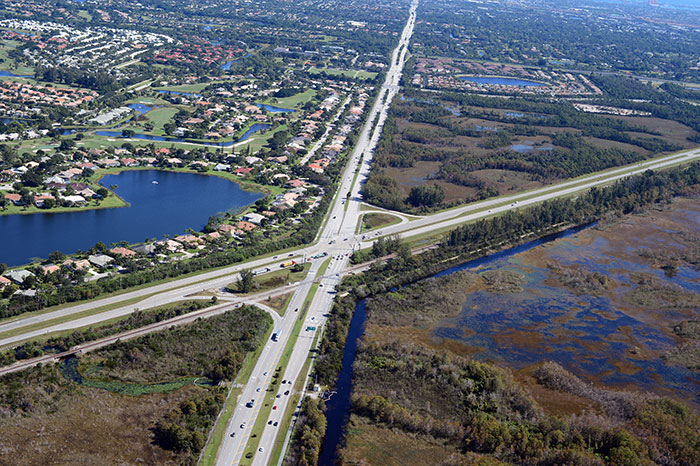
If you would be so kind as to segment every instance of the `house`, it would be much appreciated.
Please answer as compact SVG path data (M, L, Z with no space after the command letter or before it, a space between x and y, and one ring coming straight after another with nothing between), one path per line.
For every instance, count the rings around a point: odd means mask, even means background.
M287 183L291 186L295 188L302 187L306 184L304 181L297 179L293 179L295 180L291 180Z
M174 238L175 241L185 244L189 246L202 243L203 240L193 235L179 235Z
M214 240L218 239L222 237L221 233L217 232L211 232L207 234L207 236L210 240Z
M56 265L52 264L48 264L50 265L40 266L39 268L45 276L46 275L60 271L60 267Z
M134 251L127 248L121 247L116 247L109 250L110 253L123 257L132 257L138 254Z
M124 166L131 167L137 166L140 164L139 163L136 159L132 158L123 158L125 159L120 159L120 161Z
M235 226L227 224L224 224L219 226L217 230L224 235L229 236L229 237L234 235L239 232L238 231L238 230Z
M74 268L74 269L79 270L89 269L90 267L90 263L89 261L84 259L78 260L76 260L68 259L64 261L62 265Z
M21 205L22 201L22 196L19 194L10 193L12 194L5 194L4 197L7 200L15 204L16 205Z
M242 220L252 223L256 225L259 225L264 218L265 220L265 216L262 215L257 213L249 213L242 216Z
M0 276L0 288L3 288L8 285L12 283L13 282L9 279L3 276Z
M133 247L133 250L139 253L147 255L154 254L157 247L153 244L144 244L137 246Z
M87 260L93 265L100 268L104 268L115 260L111 257L106 255L100 254L95 255L90 255Z
M250 231L256 228L256 225L250 222L246 221L239 221L236 226L239 230L244 231Z
M55 200L55 197L51 195L45 194L41 194L34 197L34 203L37 207L41 207L43 206L45 201L48 200Z
M321 174L325 171L324 170L322 166L316 163L312 163L308 164L308 166L311 170L317 173Z
M169 164L175 166L182 166L183 164L182 160L178 158L169 158L165 161Z
M73 204L86 204L87 202L85 198L79 195L73 195L69 196L62 196L59 198L63 201L69 202Z
M239 176L243 176L250 173L252 170L252 168L248 167L240 167L233 170L233 173L237 174Z
M214 166L214 171L230 171L231 166L229 164L225 164L219 163Z
M180 251L183 249L183 245L180 243L176 241L168 239L169 240L160 241L155 244L163 245L166 250L167 251L173 253Z
M8 278L14 282L18 284L22 284L29 277L34 275L32 272L22 269L18 270L12 270L5 273L4 276Z
M258 157L252 156L247 156L246 158L245 156L246 163L249 165L253 165L257 163L262 161L262 159Z

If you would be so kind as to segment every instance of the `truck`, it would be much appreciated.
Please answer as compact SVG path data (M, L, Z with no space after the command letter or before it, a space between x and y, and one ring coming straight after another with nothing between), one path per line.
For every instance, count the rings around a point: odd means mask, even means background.
M289 261L282 264L281 265L282 268L284 268L292 266L296 264L296 262L294 261Z
M272 334L272 338L271 336L272 341L278 341L279 338L281 334L281 329Z

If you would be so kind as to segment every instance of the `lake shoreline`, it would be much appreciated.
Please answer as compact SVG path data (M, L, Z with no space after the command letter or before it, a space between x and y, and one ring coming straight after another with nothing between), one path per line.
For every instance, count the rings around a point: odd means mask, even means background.
M264 194L266 196L272 192L266 187L248 182L235 180L224 175L219 172L215 173L203 173L196 170L154 167L125 167L112 171L99 172L95 174L94 182L98 184L106 175L116 175L128 171L140 171L151 170L178 173L186 173L197 174L205 176L213 176L227 180L237 184L244 191ZM125 200L118 194L104 185L117 199L122 205L102 205L78 207L63 207L51 209L42 209L32 205L31 210L15 212L9 212L4 209L0 211L0 216L71 213L86 211L103 210L107 209L126 208L132 206L129 202ZM241 212L240 208L236 213ZM93 177L89 180L93 182Z

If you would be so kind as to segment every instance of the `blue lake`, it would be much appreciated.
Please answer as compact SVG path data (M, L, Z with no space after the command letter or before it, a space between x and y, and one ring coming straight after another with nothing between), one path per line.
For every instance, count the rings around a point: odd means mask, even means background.
M137 170L104 177L101 183L106 187L117 185L116 193L130 203L130 207L66 213L46 213L23 215L0 216L0 230L3 240L0 244L0 262L13 266L26 263L33 257L47 257L52 251L59 250L65 253L73 253L79 249L86 250L99 241L109 244L117 241L142 242L147 238L160 237L165 234L181 234L188 228L199 230L205 225L209 217L221 212L237 210L259 199L263 194L244 191L234 182L213 176L152 170Z
M30 75L23 75L15 74L11 72L3 70L0 70L0 77L18 77L31 78L34 76Z
M553 150L553 146L543 146L537 147L533 145L534 143L528 141L525 143L514 144L510 146L510 149L516 152L523 153L530 152L534 150L539 151L549 151Z
M271 113L286 113L295 112L295 110L293 109L283 108L269 105L265 104L257 104L255 105L263 109Z
M238 142L244 141L250 138L254 134L269 128L272 125L264 123L254 123L237 141L202 143L198 141L192 141L182 138L173 137L157 136L139 133L134 134L132 138L152 141L169 142L191 142L207 146L222 147L228 147ZM105 130L96 132L97 135L118 138L123 138L121 131L114 131Z
M544 87L545 84L533 81L514 78L500 77L488 77L484 76L472 77L467 76L459 78L465 81L473 82L478 84L501 85L527 87Z

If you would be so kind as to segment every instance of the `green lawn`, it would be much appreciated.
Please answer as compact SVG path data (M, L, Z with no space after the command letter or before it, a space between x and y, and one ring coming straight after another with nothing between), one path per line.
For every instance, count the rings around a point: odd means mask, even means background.
M262 102L269 105L278 106L284 108L291 108L296 107L300 105L309 101L315 95L315 91L313 89L309 89L309 90L289 97L281 98L272 98Z
M9 71L15 74L26 75L33 75L34 72L33 68L22 65L18 65L14 59L9 58L8 54L14 47L19 44L17 41L3 41L0 44L0 59L2 59L0 63L0 70ZM2 80L8 80L8 77L2 77Z
M309 73L314 74L318 74L322 72L325 72L330 75L339 76L341 75L349 78L354 79L368 80L376 78L377 74L376 72L370 72L362 70L344 70L332 68L322 68L312 67L309 69Z
M178 113L179 109L172 107L164 107L162 108L157 108L150 111L145 114L146 118L153 123L154 127L152 134L163 135L165 130L163 128L166 123L170 122L174 115Z
M361 232L371 231L382 227L389 226L400 223L401 219L395 215L379 213L370 213L362 215L362 223Z
M298 272L292 272L291 267L287 268L281 268L254 278L254 289L249 293L239 294L242 296L259 293L274 289L283 286L288 283L294 283L303 280L306 276L311 266L311 262L307 262L303 264L303 270ZM234 290L236 289L236 281L227 285L227 288ZM299 261L298 257L295 259L290 257L289 260Z

